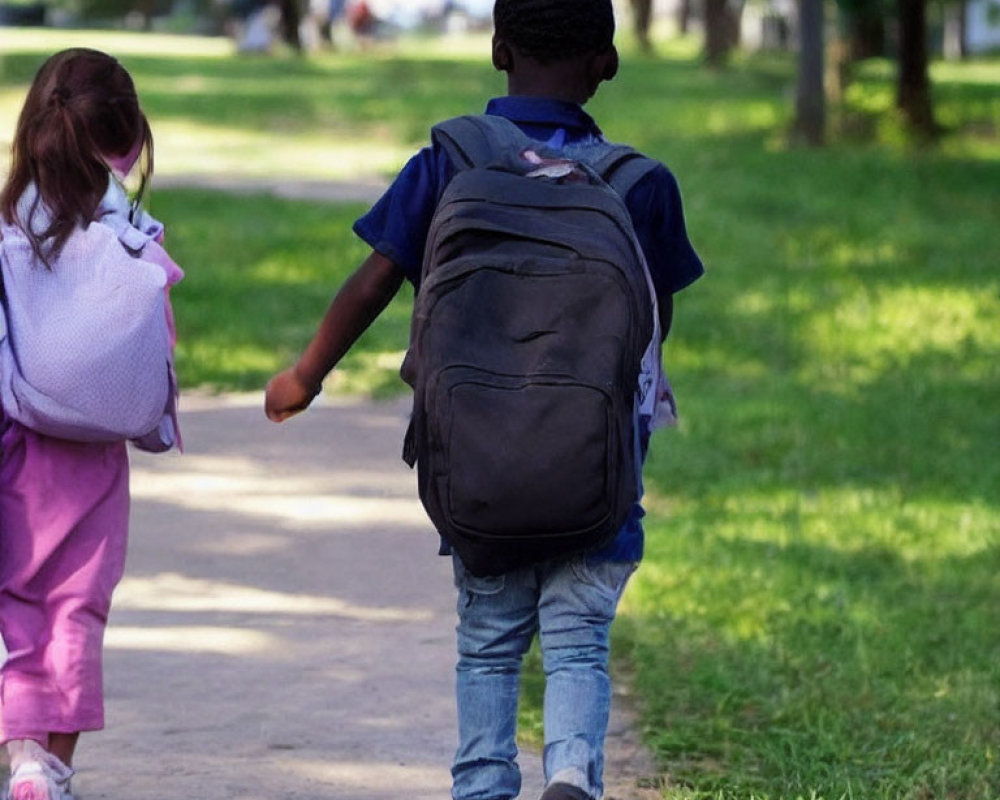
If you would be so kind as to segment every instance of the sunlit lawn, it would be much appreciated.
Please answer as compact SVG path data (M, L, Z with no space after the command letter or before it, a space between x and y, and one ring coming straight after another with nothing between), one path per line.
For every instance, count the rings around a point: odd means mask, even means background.
M431 120L477 102L489 71L486 65L468 66L462 60L462 49L444 48L435 60L398 61L393 51L377 50L310 59L236 57L229 39L73 31L33 31L0 28L0 142L8 143L25 86L40 63L40 54L75 46L97 47L114 53L132 73L140 87L142 101L154 124L161 175L212 173L249 176L274 175L318 179L390 176L426 135ZM442 92L438 80L443 73L449 75L447 92Z
M691 237L709 268L705 279L681 295L666 358L681 403L682 427L656 438L648 466L648 555L625 599L615 633L620 672L634 676L647 739L661 761L664 798L856 798L860 800L996 800L1000 795L1000 235L1000 62L935 66L935 98L947 132L938 148L909 147L891 115L891 67L867 63L834 124L845 136L824 151L786 148L791 72L784 59L748 59L717 75L700 69L689 42L666 46L660 60L627 57L619 80L603 89L591 108L610 138L631 142L672 165L682 185ZM118 52L135 75L158 137L160 171L382 178L394 172L440 117L476 110L502 86L484 56L469 56L463 45L269 60L232 59L224 42L108 36L92 42ZM365 253L348 228L364 206L333 206L185 190L155 192L152 210L168 222L168 243L189 274L175 294L182 339L179 364L186 384L255 389L304 344L334 289ZM383 393L401 387L393 374L406 343L409 299L404 293L365 337L333 384ZM1 30L0 122L6 127L40 55L57 40ZM538 675L531 671L525 719L537 716Z

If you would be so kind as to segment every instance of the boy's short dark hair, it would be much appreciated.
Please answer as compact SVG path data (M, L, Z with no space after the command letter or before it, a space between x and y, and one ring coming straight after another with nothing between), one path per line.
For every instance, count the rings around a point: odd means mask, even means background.
M605 51L612 46L615 27L614 13L611 0L496 0L493 12L495 35L515 47L524 55L543 63L563 60Z

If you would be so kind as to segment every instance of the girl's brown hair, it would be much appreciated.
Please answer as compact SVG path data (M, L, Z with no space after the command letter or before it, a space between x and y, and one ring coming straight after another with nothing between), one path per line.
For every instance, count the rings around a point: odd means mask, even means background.
M30 89L18 121L12 151L11 169L0 197L0 216L24 229L37 256L44 262L57 255L76 226L91 222L108 187L109 167L104 158L125 157L141 142L141 179L135 203L140 202L153 165L153 141L148 122L141 109L131 77L115 58L93 49L73 48L55 54L41 66ZM27 211L18 209L19 202L32 183L38 192L34 203ZM48 228L35 231L32 222L40 203L45 205Z

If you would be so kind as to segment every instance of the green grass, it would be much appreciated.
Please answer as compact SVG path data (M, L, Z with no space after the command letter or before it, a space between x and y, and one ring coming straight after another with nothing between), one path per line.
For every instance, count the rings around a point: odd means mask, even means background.
M232 196L212 191L170 190L156 194L155 211L163 220L175 220L167 229L167 245L177 261L188 269L185 279L172 292L180 334L176 360L184 385L243 390L261 389L272 373L291 363L312 334L336 289L367 254L367 247L351 233L351 223L366 207L287 201L264 196ZM328 382L328 389L383 394L399 390L396 372L408 339L411 290L404 289L363 337L345 365Z
M478 105L488 85L498 92L502 82L486 63L470 62L462 53L441 49L435 57L396 58L395 51L375 51L312 59L236 57L225 39L200 39L166 35L112 34L90 31L19 31L6 29L0 33L0 142L8 141L28 82L46 55L67 46L100 47L116 55L133 75L156 136L159 174L219 173L228 175L333 178L391 176L426 136L434 121ZM441 91L441 78L447 74L448 91Z
M934 66L935 101L946 131L936 148L909 144L891 111L891 67L881 61L863 65L845 106L831 114L835 140L826 150L789 149L791 65L783 58L744 58L719 74L701 69L690 41L666 45L656 61L627 53L620 79L601 90L591 109L611 139L629 141L670 164L681 182L690 233L709 270L704 280L680 295L666 359L681 405L681 427L656 437L648 465L648 553L624 600L614 637L618 668L634 677L642 702L642 725L662 768L664 799L995 800L1000 797L1000 290L1000 61ZM105 47L120 41L158 133L161 171L215 170L325 177L391 175L438 117L476 109L501 86L481 55L432 45L303 61L230 59L220 44L162 38L149 56L129 38L109 38ZM255 389L304 344L335 288L365 253L348 228L362 208L174 190L155 193L152 211L169 223L168 244L189 274L175 292L182 341L178 362L186 384ZM338 387L391 392L408 325L408 297L393 304L338 371ZM15 106L40 52L26 34L2 32L17 44L4 50L0 111ZM535 655L526 678L524 725L536 731L541 683Z

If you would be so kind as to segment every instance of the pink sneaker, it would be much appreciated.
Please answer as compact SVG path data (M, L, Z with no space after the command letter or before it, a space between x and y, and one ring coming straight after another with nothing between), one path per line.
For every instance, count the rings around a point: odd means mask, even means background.
M7 791L3 796L4 800L74 800L70 790L70 779L74 772L53 755L45 754L46 758L24 762L12 773Z

